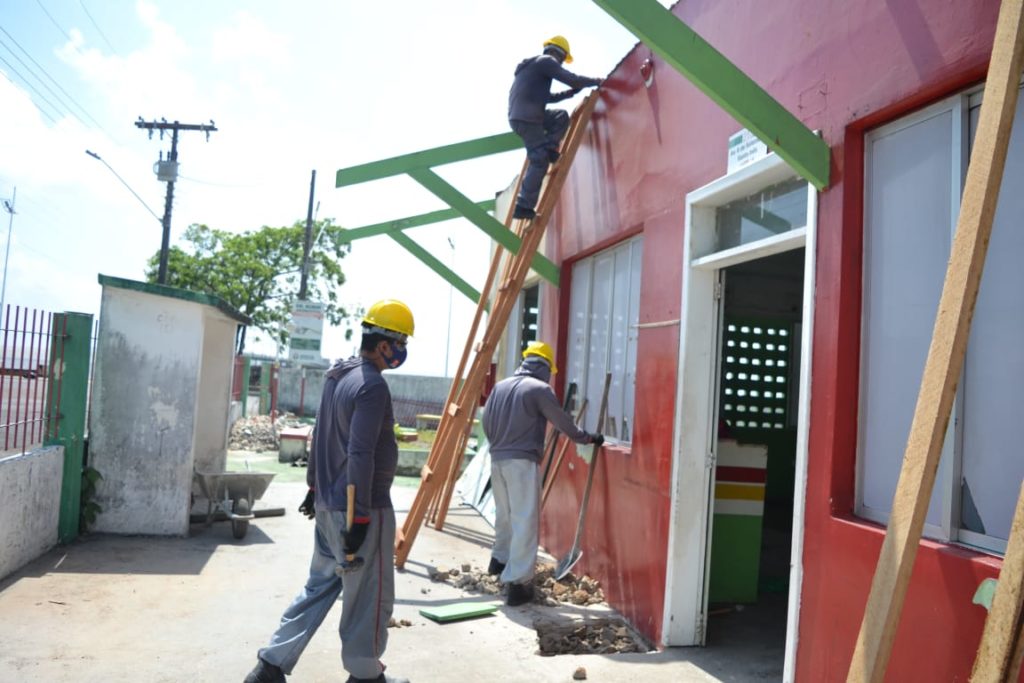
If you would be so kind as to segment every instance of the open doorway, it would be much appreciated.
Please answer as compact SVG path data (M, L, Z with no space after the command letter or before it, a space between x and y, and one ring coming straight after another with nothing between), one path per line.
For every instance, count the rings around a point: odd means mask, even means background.
M716 456L711 511L711 536L708 557L707 645L758 658L757 668L772 677L783 677L794 504L800 381L800 342L803 323L804 263L805 249L800 248L731 266L720 271L723 290L720 329Z

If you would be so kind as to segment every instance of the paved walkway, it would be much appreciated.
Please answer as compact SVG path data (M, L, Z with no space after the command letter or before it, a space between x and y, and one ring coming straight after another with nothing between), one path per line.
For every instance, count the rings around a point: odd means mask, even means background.
M286 507L286 516L256 519L244 541L234 541L227 523L195 528L190 538L90 536L69 546L57 548L0 583L0 680L22 683L217 682L241 681L284 610L304 581L311 550L312 523L294 511L304 495L303 484L273 483L261 505ZM390 672L420 683L493 681L530 683L571 681L576 667L585 666L590 682L649 681L695 682L765 680L727 648L688 648L648 654L539 656L535 620L566 618L582 608L530 606L502 609L494 616L441 626L419 615L419 608L459 600L484 600L446 584L430 582L428 566L487 565L492 529L469 507L452 509L443 533L422 528L404 572L398 572L395 618L411 620L412 626L392 629L385 659ZM343 681L336 632L338 614L333 611L309 646L290 680L302 683ZM395 487L394 496L400 520L413 499L415 489Z

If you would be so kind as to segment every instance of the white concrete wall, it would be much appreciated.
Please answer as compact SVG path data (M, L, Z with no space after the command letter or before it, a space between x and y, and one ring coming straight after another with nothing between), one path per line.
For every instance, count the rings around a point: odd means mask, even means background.
M225 470L231 398L234 342L236 323L209 309L204 314L204 328L203 347L199 378L198 400L196 406L194 452L194 465L197 470L205 472L220 472Z
M90 464L102 474L95 501L104 508L94 527L95 531L130 534L186 535L192 477L196 406L201 362L204 307L192 302L107 286L103 290L90 424Z
M57 543L64 450L61 446L39 448L29 453L0 459L0 580L47 551Z

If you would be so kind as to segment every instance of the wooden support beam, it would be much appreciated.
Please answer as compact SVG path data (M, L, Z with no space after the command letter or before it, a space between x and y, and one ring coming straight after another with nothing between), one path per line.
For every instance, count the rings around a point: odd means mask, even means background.
M742 71L656 0L593 0L597 4L733 117L752 132L774 152L784 159L803 177L820 190L828 187L830 168L830 149L826 143Z
M1001 183L1016 105L1024 51L1024 0L1002 0L980 116L961 203L960 213L933 333L889 521L848 674L847 682L883 681L922 532L959 377L961 372Z
M988 613L970 679L972 683L1016 683L1019 675L1021 650L1019 646L1022 636L1022 622L1024 602L1024 486L1022 486L1015 512L1004 558L991 608Z

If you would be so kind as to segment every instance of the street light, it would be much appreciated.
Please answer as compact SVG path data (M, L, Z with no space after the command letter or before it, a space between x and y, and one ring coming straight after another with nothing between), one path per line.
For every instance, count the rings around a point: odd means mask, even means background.
M152 210L146 203L128 184L108 163L97 154L89 150L85 150L85 153L91 157L103 163L149 212L156 220L162 224L163 219Z
M0 286L0 315L4 311L6 281L8 266L8 262L12 236L13 224L13 217L15 213L16 187L13 190L11 200L3 200L4 209L10 214L9 223L9 227L5 252L2 281L2 286Z

